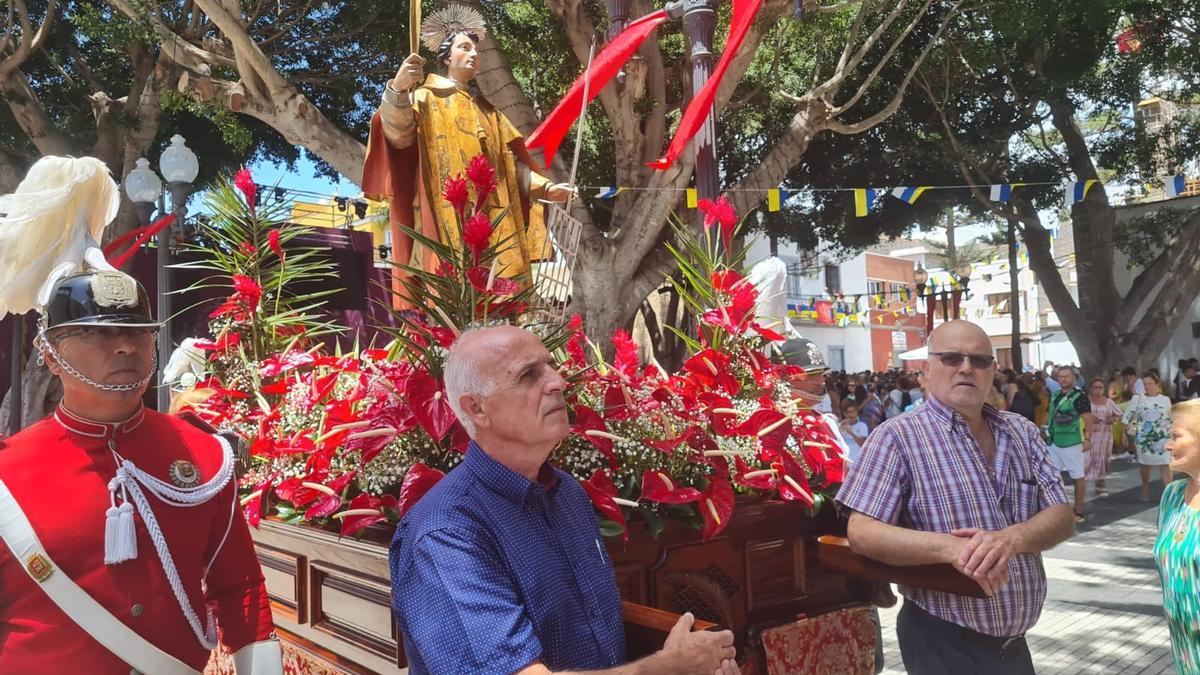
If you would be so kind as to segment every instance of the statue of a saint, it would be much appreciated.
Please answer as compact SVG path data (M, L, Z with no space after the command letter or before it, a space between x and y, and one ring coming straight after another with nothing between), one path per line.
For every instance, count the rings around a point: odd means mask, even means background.
M466 174L468 164L476 155L485 155L496 172L497 189L487 199L485 207L493 221L507 208L507 213L493 233L492 242L509 241L499 255L499 274L508 278L527 275L542 255L546 234L539 199L564 202L575 188L567 184L554 184L531 169L533 164L520 131L471 86L478 66L477 44L486 29L480 13L461 5L450 5L427 17L421 25L421 42L435 54L446 75L424 74L425 59L415 53L408 56L385 88L381 104L373 118L364 169L364 193L390 200L394 261L435 270L437 262L431 252L415 252L413 239L402 234L398 225L405 225L432 239L462 246L453 208L440 194L446 178Z

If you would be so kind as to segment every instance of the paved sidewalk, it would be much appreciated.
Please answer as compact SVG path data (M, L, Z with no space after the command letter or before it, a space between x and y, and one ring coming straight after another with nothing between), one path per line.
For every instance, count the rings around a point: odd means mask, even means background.
M1038 675L1094 673L1140 675L1173 675L1175 671L1170 648L1168 630L1162 614L1161 586L1150 554L1156 534L1157 501L1162 489L1154 482L1152 503L1139 502L1140 482L1136 466L1124 461L1113 461L1109 478L1110 499L1100 500L1088 495L1087 521L1077 527L1077 536L1043 555L1050 587L1042 616L1029 635L1030 648ZM885 651L886 674L904 673L895 635L895 620L899 606L880 611ZM1072 498L1072 487L1066 487L1068 499Z

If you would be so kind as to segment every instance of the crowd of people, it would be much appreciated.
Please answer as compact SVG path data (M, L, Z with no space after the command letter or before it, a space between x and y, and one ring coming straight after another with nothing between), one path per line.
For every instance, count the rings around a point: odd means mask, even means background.
M1139 372L1132 366L1084 379L1076 366L1047 363L1039 370L1028 366L1020 373L1008 368L997 370L985 402L997 409L1020 414L1040 428L1053 460L1074 481L1076 522L1083 522L1086 491L1089 482L1097 498L1109 498L1106 480L1111 461L1130 461L1140 467L1142 502L1150 501L1155 466L1162 488L1172 480L1165 444L1171 429L1170 409L1174 403L1200 398L1200 358L1180 359L1176 371L1168 381L1156 367ZM833 370L825 376L825 394L817 409L837 415L853 462L869 434L883 422L920 405L929 395L924 373L894 369L886 371L849 373Z

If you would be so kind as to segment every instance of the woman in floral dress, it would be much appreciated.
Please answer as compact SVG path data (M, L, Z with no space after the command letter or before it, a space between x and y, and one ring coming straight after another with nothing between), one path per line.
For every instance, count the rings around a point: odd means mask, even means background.
M1177 672L1181 675L1200 675L1200 573L1200 500L1200 400L1190 400L1174 406L1171 411L1174 422L1167 446L1171 468L1186 474L1187 478L1170 484L1164 491L1159 510L1159 532L1154 548L1154 555L1162 583L1164 612L1168 622Z
M1114 421L1121 419L1123 413L1116 403L1105 395L1106 387L1103 378L1093 378L1089 383L1089 393L1094 425L1090 437L1091 442L1086 449L1084 460L1085 472L1084 478L1088 481L1095 481L1095 489L1098 497L1107 498L1109 494L1106 488L1106 476L1112 452L1113 436L1111 428Z
M1135 395L1123 417L1127 435L1132 435L1139 465L1142 483L1141 501L1150 501L1150 466L1160 466L1162 482L1164 487L1171 482L1170 456L1164 447L1171 431L1170 398L1162 394L1159 375L1149 372L1143 378L1145 394Z

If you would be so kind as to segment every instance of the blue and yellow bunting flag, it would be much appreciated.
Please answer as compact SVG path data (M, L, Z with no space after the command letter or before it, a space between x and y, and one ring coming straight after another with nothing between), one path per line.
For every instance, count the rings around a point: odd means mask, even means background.
M622 191L622 188L613 186L600 187L595 197L601 199L609 199L614 197Z
M997 184L990 186L990 201L1003 203L1007 203L1011 199L1012 185L1008 184Z
M697 196L697 188L687 188L686 193L686 204L687 208L697 208L698 201Z
M879 192L876 188L854 188L855 210L855 217L865 217L873 208Z
M768 205L768 212L778 212L790 196L788 190L781 188L768 189L767 201Z
M893 189L891 193L896 198L909 204L913 204L929 186L923 186L919 187L898 187Z
M1082 181L1066 181L1064 184L1064 204L1068 209L1074 204L1083 201L1092 187L1098 182L1096 179L1089 179Z

